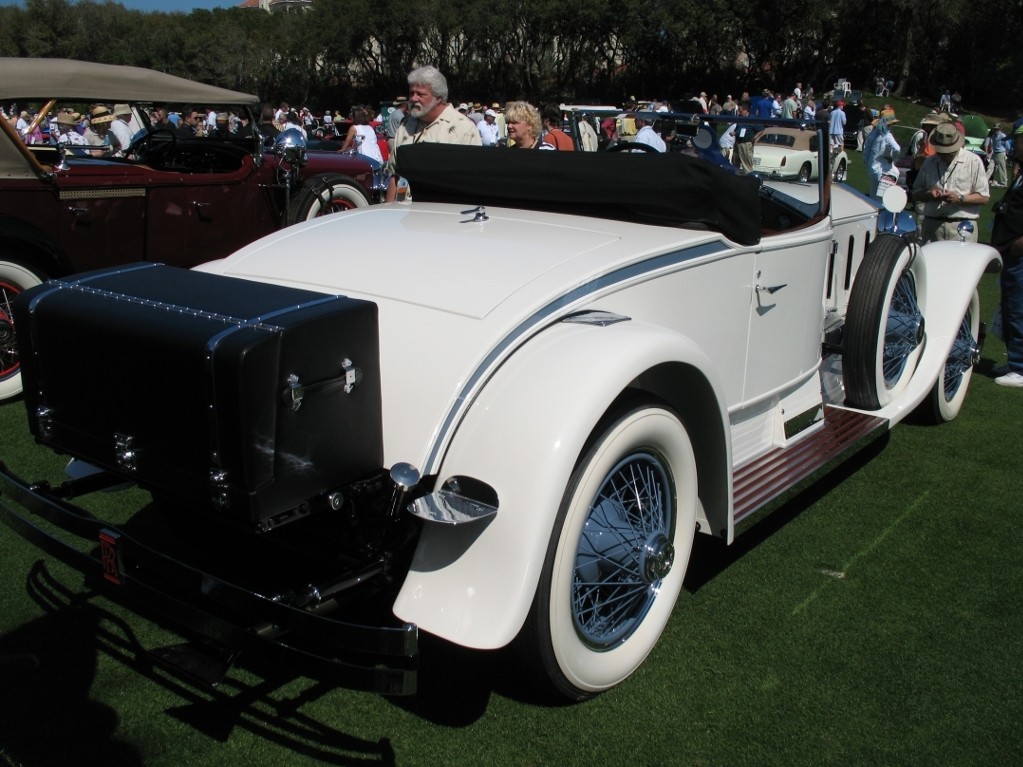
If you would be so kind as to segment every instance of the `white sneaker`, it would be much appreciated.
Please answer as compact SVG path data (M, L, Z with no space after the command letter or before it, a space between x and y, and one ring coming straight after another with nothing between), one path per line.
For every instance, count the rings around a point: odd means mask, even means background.
M1023 388L1023 374L1015 372L1010 372L1005 375L999 377L995 379L995 383L1002 386L1021 388Z

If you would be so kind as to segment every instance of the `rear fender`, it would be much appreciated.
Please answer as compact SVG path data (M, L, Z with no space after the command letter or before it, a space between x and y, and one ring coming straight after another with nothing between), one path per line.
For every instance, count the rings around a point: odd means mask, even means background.
M712 496L718 526L729 516L727 418L706 354L691 341L659 327L628 321L602 327L561 322L547 329L507 361L477 397L456 431L437 474L438 487L450 476L468 476L489 484L497 492L499 512L491 518L457 526L426 522L412 565L393 608L396 615L431 633L465 646L488 649L504 646L517 635L532 602L554 522L573 469L597 423L624 391L641 387L649 398L666 400L680 411L697 449L712 468L701 472L701 494ZM690 408L697 435L684 411ZM715 487L702 487L706 476Z

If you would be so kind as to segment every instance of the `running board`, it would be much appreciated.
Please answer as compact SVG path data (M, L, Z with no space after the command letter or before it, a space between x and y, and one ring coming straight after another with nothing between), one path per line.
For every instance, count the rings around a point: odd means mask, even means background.
M889 420L867 414L828 406L824 406L824 425L794 441L788 446L774 449L737 467L733 473L733 520L737 523L787 492L808 478L828 468L846 453L887 432Z

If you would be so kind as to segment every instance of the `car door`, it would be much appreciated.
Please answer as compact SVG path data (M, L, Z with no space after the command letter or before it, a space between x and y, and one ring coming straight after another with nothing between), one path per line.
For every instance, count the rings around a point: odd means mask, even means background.
M821 337L824 310L822 294L832 239L830 220L826 218L810 227L792 232L765 237L755 259L750 294L749 333L742 400L748 402L780 390L815 369L820 359Z
M251 157L245 157L240 169L227 172L166 173L154 174L147 201L147 235L149 260L180 266L191 266L228 255L248 243L275 230L279 221L273 198L274 190L260 183L256 167Z
M71 174L56 180L56 235L60 248L66 255L74 271L83 271L145 259L146 187L136 179L118 179L115 184L100 176L81 178Z

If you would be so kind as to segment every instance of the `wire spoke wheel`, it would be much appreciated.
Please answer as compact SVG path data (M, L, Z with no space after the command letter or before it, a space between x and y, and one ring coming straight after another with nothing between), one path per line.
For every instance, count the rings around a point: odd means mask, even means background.
M580 538L576 560L572 602L575 624L581 636L592 647L605 649L627 639L644 616L657 593L661 578L669 572L673 563L672 528L674 520L674 502L667 472L662 459L648 452L628 457L612 471L594 502Z
M966 397L974 366L980 357L979 340L980 325L979 318L979 294L975 291L960 324L946 359L945 365L928 398L921 403L914 415L920 420L929 423L941 423L953 420L959 413Z
M546 681L550 691L559 697L580 700L611 688L634 672L654 647L670 617L681 588L695 533L698 483L693 447L679 417L660 406L644 405L605 419L579 460L567 486L552 535L530 614L516 642L516 650L531 676Z
M885 388L891 390L896 386L906 372L907 365L920 345L923 328L923 316L918 304L915 278L910 270L905 269L897 278L888 311L882 355L882 369Z

